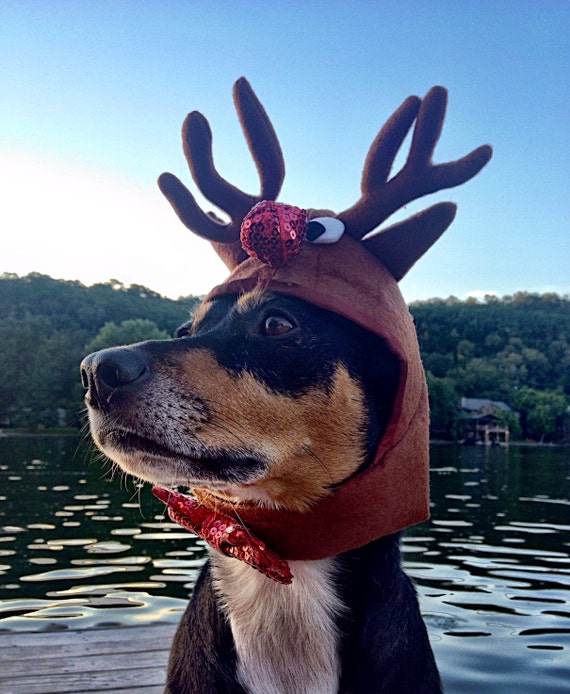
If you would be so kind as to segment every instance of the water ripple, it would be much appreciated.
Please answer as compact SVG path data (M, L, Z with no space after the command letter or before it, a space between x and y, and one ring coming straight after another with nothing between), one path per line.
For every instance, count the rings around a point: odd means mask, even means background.
M448 447L432 448L431 499L432 520L409 530L402 543L405 567L417 585L421 606L448 694L537 694L558 694L570 688L570 529L567 506L570 502L570 456L567 449L535 449L485 450ZM178 621L204 561L204 543L166 519L162 505L146 489L129 489L105 479L85 454L70 458L66 441L52 438L20 441L0 438L0 490L0 631L41 631Z

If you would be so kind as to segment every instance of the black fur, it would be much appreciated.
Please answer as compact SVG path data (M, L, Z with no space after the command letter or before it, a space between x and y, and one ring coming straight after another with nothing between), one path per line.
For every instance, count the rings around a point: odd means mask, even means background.
M343 600L349 607L349 617L342 626L346 635L343 644L340 694L433 694L441 691L441 684L425 626L420 613L415 588L410 579L402 570L398 534L376 540L365 547L341 555L341 562L346 569L341 580Z

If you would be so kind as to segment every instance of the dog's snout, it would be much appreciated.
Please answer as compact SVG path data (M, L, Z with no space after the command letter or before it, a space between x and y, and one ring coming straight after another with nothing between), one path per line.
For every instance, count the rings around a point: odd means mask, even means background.
M102 350L86 357L83 361L80 368L83 387L87 390L87 398L92 407L102 404L114 393L129 386L138 385L149 372L148 363L142 354L134 349L121 347Z

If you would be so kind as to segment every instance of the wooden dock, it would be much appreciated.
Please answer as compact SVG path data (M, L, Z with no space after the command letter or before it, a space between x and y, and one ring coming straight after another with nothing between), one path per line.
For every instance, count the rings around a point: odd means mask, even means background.
M73 631L0 634L0 694L55 694L101 692L109 694L163 694L169 650L177 624L160 625Z

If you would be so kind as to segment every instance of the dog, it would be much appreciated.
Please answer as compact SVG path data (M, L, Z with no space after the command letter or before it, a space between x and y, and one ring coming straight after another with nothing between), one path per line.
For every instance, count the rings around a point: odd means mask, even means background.
M104 350L87 357L81 366L94 439L103 452L133 476L169 488L205 487L232 500L304 511L371 462L391 414L399 379L398 360L381 340L346 319L295 298L255 290L240 296L226 296L206 302L191 322L180 327L174 340L145 342L129 347ZM280 586L251 568L216 552L205 565L174 641L166 691L172 694L238 692L272 693L401 692L439 692L440 682L413 585L400 566L399 537L394 534L328 560L291 562L292 586Z
M185 185L170 173L159 177L159 186L186 227L210 241L232 274L208 294L191 321L181 327L173 340L151 341L97 352L85 358L81 366L92 435L98 447L126 472L155 485L154 493L167 505L169 517L206 539L209 554L174 640L167 676L166 694L436 694L442 687L413 584L400 567L400 531L429 517L429 420L427 387L413 322L397 283L454 220L455 204L442 202L378 232L376 228L405 203L440 189L458 186L477 174L490 159L492 148L483 145L455 162L436 165L431 160L444 118L448 92L434 86L423 99L409 96L386 122L370 148L363 171L361 199L345 211L307 210L277 202L285 171L280 146L268 116L247 81L242 77L234 86L235 105L261 180L260 196L248 195L223 179L213 166L211 129L200 112L190 113L183 127L184 151L198 189L230 218L229 223L202 211ZM391 177L393 161L413 124L414 131L406 164Z

